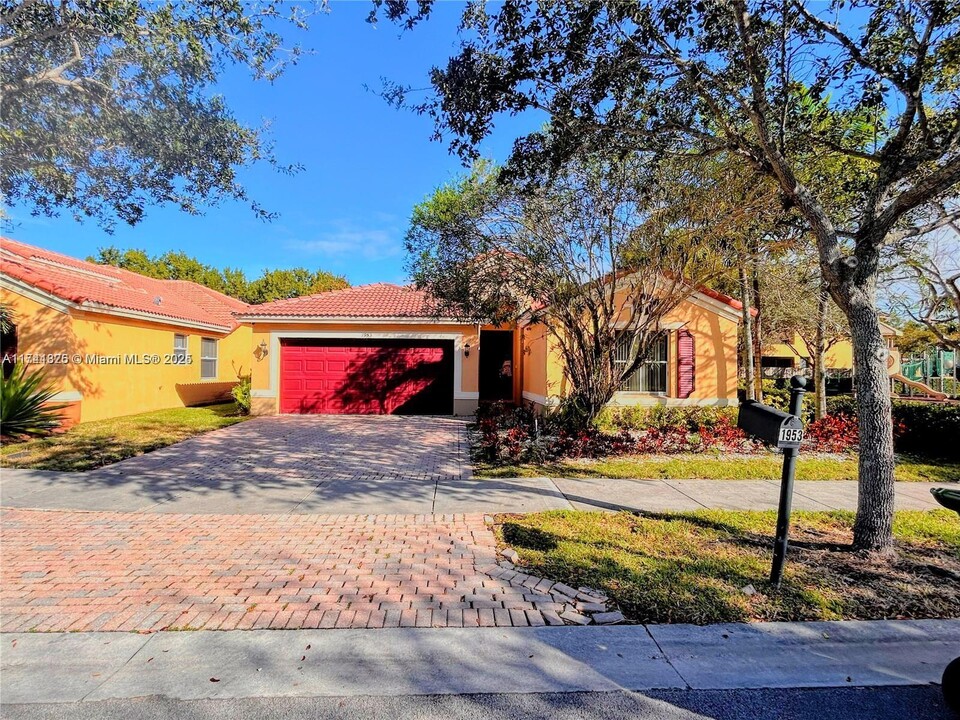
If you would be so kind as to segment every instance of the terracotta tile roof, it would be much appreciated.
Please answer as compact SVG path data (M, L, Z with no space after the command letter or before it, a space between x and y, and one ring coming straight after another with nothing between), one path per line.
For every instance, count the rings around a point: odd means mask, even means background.
M704 286L699 286L696 290L700 293L725 304L736 310L742 310L743 306L742 302L728 295ZM756 308L751 307L749 311L752 316L756 316L758 312Z
M277 317L289 317L402 318L435 317L434 305L427 293L411 287L387 283L376 283L306 296L280 300L253 306L242 317L260 316Z
M59 298L93 311L114 309L141 313L172 322L183 321L214 326L227 330L233 330L239 323L233 313L246 312L248 304L192 282L153 279L119 268L91 263L6 238L0 238L0 272Z

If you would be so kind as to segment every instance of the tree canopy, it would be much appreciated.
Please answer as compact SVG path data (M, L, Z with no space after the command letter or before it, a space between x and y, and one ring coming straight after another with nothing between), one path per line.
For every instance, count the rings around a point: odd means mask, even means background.
M153 278L192 281L252 304L340 289L350 286L345 278L320 269L313 271L303 268L265 270L258 278L249 280L242 270L231 268L219 269L201 262L183 252L170 251L156 256L150 256L146 251L138 249L122 250L112 246L99 249L97 255L87 259L91 262L119 267Z
M430 74L431 93L419 100L408 87L389 85L384 92L390 100L434 117L437 137L447 137L453 151L472 159L499 115L536 110L549 115L549 130L517 139L508 167L512 173L533 182L560 171L566 161L584 154L646 151L704 157L729 151L747 168L775 180L786 205L797 207L815 240L824 283L850 324L856 369L854 380L860 426L859 495L853 542L857 548L887 551L893 547L894 453L887 352L877 306L877 286L882 248L905 237L919 235L956 220L960 212L934 213L960 180L960 4L943 0L834 0L820 4L797 0L610 0L538 2L534 0L506 0L498 5L470 4L464 12L459 52ZM378 0L374 10L409 26L430 13L432 1ZM845 170L843 182L819 172L825 157Z
M570 389L562 399L570 419L588 423L647 358L664 332L664 320L711 272L716 273L716 253L701 254L699 236L673 217L656 214L664 200L642 157L635 156L615 161L594 160L566 167L565 172L534 192L526 192L501 180L500 169L484 162L477 163L470 174L439 189L414 209L406 242L413 279L441 302L438 312L498 323L522 317L551 336L564 362Z
M171 204L193 214L229 198L248 203L261 219L272 215L249 196L236 175L239 167L265 161L286 172L297 168L278 164L262 127L250 127L233 116L226 99L212 89L228 65L246 66L255 79L273 80L301 53L298 45L285 43L281 30L285 25L303 28L313 8L309 4L262 1L208 0L201 3L125 0L0 0L0 189L9 202L26 201L36 214L55 215L66 210L79 219L92 218L109 230L119 221L133 225L143 219L149 205Z

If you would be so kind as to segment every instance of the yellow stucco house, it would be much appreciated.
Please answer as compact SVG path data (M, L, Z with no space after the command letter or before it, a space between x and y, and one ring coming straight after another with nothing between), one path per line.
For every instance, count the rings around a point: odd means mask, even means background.
M229 397L229 391L251 367L251 329L238 321L234 313L247 309L245 303L191 282L152 279L122 269L90 263L4 238L0 243L0 301L12 310L15 328L3 337L4 373L8 373L17 362L43 368L59 392L53 400L64 404L67 424L174 407L203 404Z
M768 344L764 347L761 360L765 375L778 376L791 373L809 367L812 354L810 349L799 334L795 334L793 340ZM850 371L853 367L853 354L852 345L849 339L841 339L829 347L825 354L825 365L828 370ZM899 353L896 348L896 339L900 332L888 324L881 322L880 327L891 354L896 355L899 366Z
M0 299L14 310L17 325L15 337L4 338L4 351L14 358L40 360L47 368L73 420L89 420L214 401L225 396L240 377L250 374L253 414L317 413L472 414L480 402L499 400L542 407L554 406L569 389L561 358L547 327L524 316L504 326L476 324L451 317L438 317L428 294L407 286L379 283L251 306L190 282L154 280L121 269L93 264L6 239L0 247ZM613 399L616 404L707 405L723 406L737 403L737 332L741 306L733 299L705 289L694 292L664 319L661 345Z

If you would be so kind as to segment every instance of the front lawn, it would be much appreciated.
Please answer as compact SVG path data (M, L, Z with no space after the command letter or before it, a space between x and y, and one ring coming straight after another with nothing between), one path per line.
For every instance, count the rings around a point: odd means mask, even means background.
M661 456L618 456L597 460L569 459L541 464L499 465L479 465L474 472L477 477L536 477L686 479L714 479L733 480L756 479L779 479L782 466L782 456L771 454L760 456L714 456L699 454ZM797 465L797 480L857 480L857 456L806 456L800 455ZM908 457L898 457L895 476L898 481L915 482L960 482L960 463L943 462L933 463Z
M2 466L43 470L82 471L97 468L176 443L195 435L238 423L249 418L239 415L235 403L228 403L202 407L176 408L79 424L65 432L38 439L6 443L0 449L0 462Z
M686 513L646 514L557 511L524 515L496 516L498 539L518 551L523 570L577 587L586 586L603 590L630 621L646 623L707 623L726 622L960 617L960 518L946 510L897 512L894 529L898 545L896 558L886 559L850 552L852 512L794 512L792 541L783 582L779 591L768 584L776 512L766 511L741 512L706 510ZM756 591L752 595L742 590L750 586Z

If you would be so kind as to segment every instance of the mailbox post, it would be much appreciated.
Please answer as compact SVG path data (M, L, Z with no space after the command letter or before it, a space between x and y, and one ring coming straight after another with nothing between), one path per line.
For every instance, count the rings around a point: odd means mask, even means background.
M747 433L783 450L784 458L782 471L774 554L770 578L771 583L776 587L780 585L788 544L790 516L797 455L803 436L803 428L801 418L802 399L805 392L806 379L795 375L791 380L791 393L789 414L755 401L746 401L741 404L738 416L738 426Z
M796 462L799 445L799 441L795 447L784 448L784 456L774 550L774 556L771 571L770 581L774 586L779 587L781 581L788 545L789 527ZM793 376L791 380L790 414L799 419L802 414L802 399L805 392L806 380L800 376ZM800 437L802 440L802 428Z

